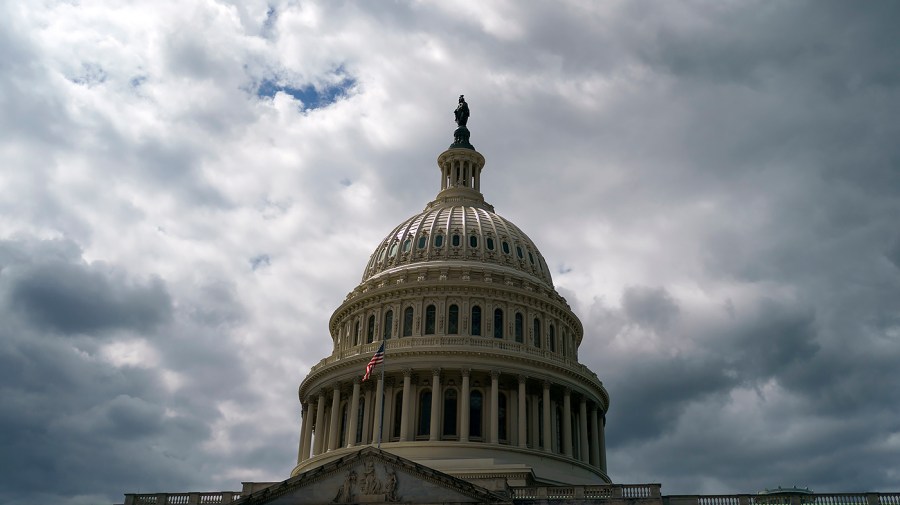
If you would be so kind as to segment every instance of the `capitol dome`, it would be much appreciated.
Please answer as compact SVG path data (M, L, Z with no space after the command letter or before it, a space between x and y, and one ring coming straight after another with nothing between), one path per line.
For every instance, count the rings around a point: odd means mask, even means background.
M464 121L455 132L454 143L438 157L439 193L422 211L399 224L378 244L363 271L361 282L350 292L328 321L334 351L314 366L298 390L303 416L298 460L292 476L317 468L368 445L491 489L536 484L589 485L607 483L604 426L610 398L595 373L577 361L584 328L563 297L555 290L546 260L530 238L514 224L494 212L481 193L481 175L486 160L469 142L469 133ZM362 380L368 363L383 345L385 359L368 380Z
M525 274L547 287L552 287L552 280L546 262L530 238L511 222L494 212L492 207L486 204L459 205L439 198L433 202L422 212L402 222L383 240L371 257L363 275L363 282L382 274L389 274L396 269L428 262L466 262L481 263L482 268L489 265L499 273L512 270Z

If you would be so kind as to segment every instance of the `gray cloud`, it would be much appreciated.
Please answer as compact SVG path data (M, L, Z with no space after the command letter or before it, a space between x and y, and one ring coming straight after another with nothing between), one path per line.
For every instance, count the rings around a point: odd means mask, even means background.
M125 279L120 272L110 271L102 265L83 265L54 261L44 262L34 262L23 268L4 266L4 283L13 307L25 312L35 324L52 328L63 333L89 333L119 328L125 328L137 331L147 331L168 320L171 315L171 301L162 282L158 279L151 279L146 285ZM6 244L0 244L0 248L10 247Z

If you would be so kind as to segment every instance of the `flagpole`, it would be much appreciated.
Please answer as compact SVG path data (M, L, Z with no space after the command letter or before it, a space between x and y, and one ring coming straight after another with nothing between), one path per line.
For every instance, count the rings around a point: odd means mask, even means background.
M381 376L379 382L379 394L381 398L381 409L379 422L378 437L377 448L380 450L383 429L384 411L384 373L386 364L383 358L381 370ZM386 351L384 355L386 356Z

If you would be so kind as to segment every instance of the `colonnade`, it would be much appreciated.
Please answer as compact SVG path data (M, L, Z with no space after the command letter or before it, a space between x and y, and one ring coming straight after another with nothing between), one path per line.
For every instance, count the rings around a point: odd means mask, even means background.
M606 471L604 426L606 413L596 399L558 383L492 370L435 370L396 370L363 385L358 376L350 383L335 383L312 393L302 403L302 427L298 464L312 457L344 447L382 443L414 441L424 443L442 441L477 442L510 446L559 454Z
M483 161L480 164L477 159L468 157L454 157L446 160L439 166L442 173L441 186L441 190L461 186L470 188L480 192L480 178Z

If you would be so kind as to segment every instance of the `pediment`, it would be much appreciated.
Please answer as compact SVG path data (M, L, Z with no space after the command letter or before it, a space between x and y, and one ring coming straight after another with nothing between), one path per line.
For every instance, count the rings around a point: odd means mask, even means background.
M375 504L412 503L420 504L512 503L505 498L464 480L446 474L372 447L367 448L254 493L236 502L243 505L257 504L276 505Z

